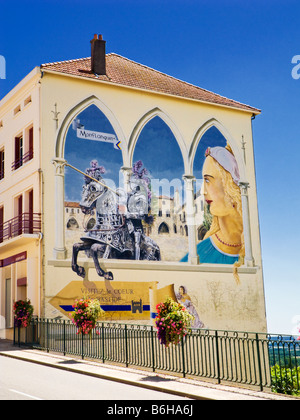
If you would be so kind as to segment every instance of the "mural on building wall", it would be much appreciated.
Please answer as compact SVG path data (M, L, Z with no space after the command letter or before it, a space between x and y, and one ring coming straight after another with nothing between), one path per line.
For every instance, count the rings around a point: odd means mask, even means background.
M158 117L153 118L143 128L135 145L131 176L126 180L121 169L123 165L122 146L110 122L96 106L90 106L74 120L68 131L65 146L65 160L79 170L81 174L67 166L65 176L65 210L66 244L69 258L72 258L72 270L86 282L86 270L77 262L80 251L92 259L100 282L93 282L94 289L103 301L108 319L122 319L135 320L155 317L155 306L163 296L170 296L184 304L195 317L194 328L204 327L201 317L201 308L197 307L199 289L187 290L188 285L178 286L178 293L174 292L174 285L133 281L130 287L131 292L118 294L117 290L129 290L127 282L121 284L111 271L105 271L101 260L110 258L116 259L154 261L187 262L189 245L187 209L183 176L185 172L181 150L169 126ZM197 149L194 161L194 174L196 178L194 195L197 247L200 263L237 264L243 254L243 228L238 166L231 150L226 144L226 140L214 126L203 135ZM66 314L68 306L68 297L71 287L73 296L82 297L82 291L76 282L71 282L68 287L52 300L52 305ZM85 291L91 292L90 285Z

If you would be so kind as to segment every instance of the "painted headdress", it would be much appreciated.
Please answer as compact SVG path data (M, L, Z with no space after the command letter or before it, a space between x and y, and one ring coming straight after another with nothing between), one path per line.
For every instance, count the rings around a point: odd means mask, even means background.
M236 185L238 185L240 180L240 177L238 165L236 160L233 154L226 148L217 146L218 147L208 147L205 153L205 157L210 156L220 164L224 169L230 173Z

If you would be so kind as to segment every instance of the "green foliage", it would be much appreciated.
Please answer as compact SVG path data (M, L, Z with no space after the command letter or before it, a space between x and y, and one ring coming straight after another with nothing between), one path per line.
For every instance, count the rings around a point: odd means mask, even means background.
M300 395L300 366L291 368L285 368L281 367L277 364L271 367L272 391L278 393L290 395L296 395L294 396Z

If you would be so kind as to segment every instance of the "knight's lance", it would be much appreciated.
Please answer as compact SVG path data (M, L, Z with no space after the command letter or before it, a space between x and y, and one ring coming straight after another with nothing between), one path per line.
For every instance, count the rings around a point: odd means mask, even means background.
M118 196L120 196L120 194L116 191L112 189L103 183L89 175L85 173L73 166L66 162L65 165L66 166L68 166L74 170L80 173L89 178L95 182L99 183L101 185L111 191Z

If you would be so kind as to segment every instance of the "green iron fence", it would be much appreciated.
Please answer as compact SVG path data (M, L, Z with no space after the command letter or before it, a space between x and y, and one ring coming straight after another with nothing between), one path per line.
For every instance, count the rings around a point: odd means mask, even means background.
M90 336L78 335L76 326L70 321L34 318L25 330L15 329L14 338L15 345L25 344L43 350L77 356L84 358L101 360L103 363L110 362L150 369L154 371L165 371L186 376L196 377L220 383L233 383L247 387L296 395L300 395L300 342L293 337L281 335L277 336L259 333L207 330L209 329L190 329L186 337L180 345L166 348L160 344L155 327L147 325L133 325L107 322L99 323Z

